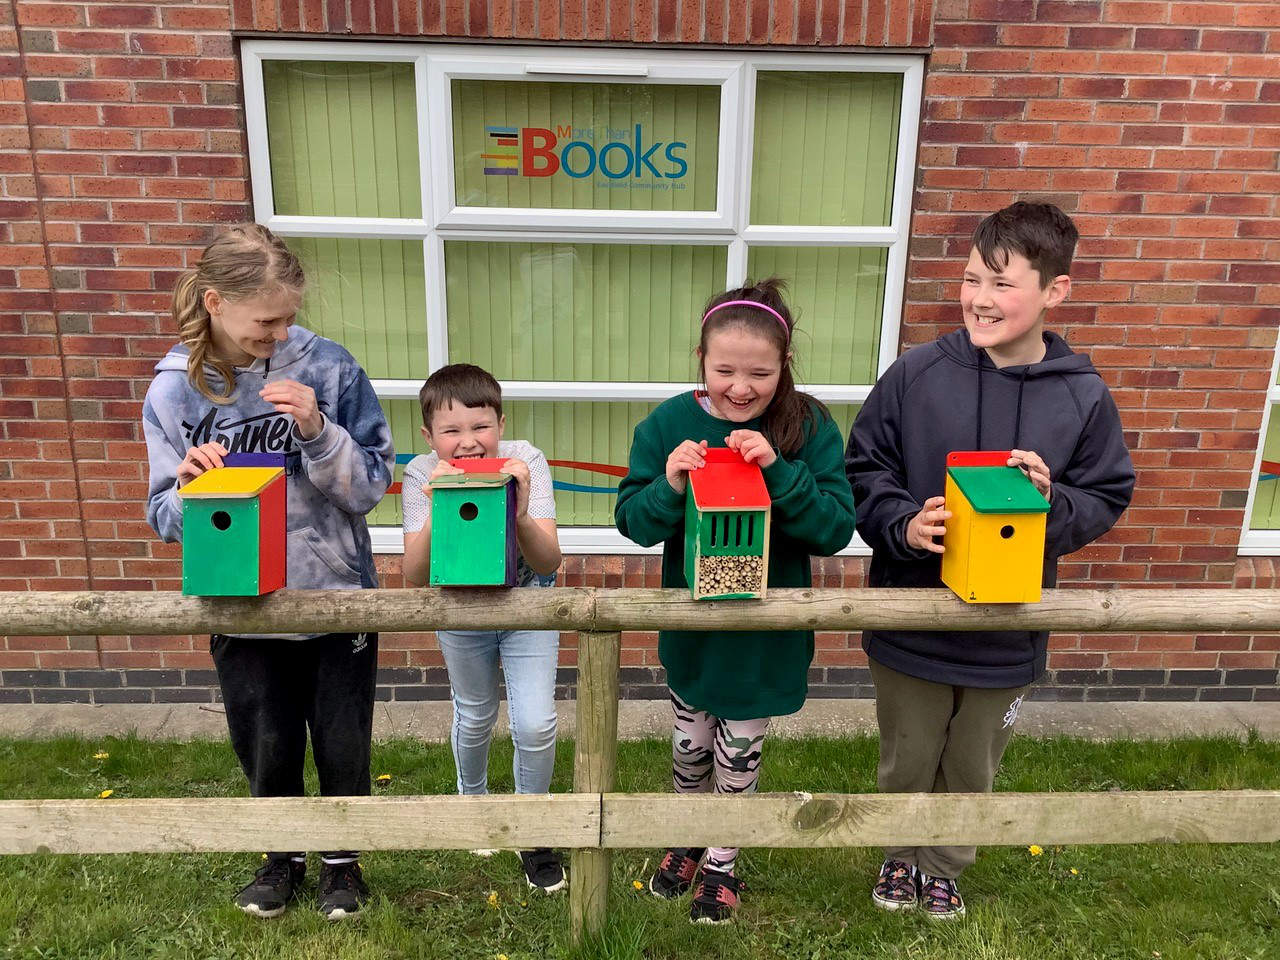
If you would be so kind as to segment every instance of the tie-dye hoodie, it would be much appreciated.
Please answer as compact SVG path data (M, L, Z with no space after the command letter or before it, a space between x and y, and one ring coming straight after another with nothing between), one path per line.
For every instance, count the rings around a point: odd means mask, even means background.
M340 345L295 324L270 358L236 370L233 402L219 406L198 392L187 379L188 349L179 343L158 364L143 405L143 422L150 468L147 520L166 543L182 540L182 512L176 484L176 469L190 447L217 440L231 452L284 453L287 472L288 588L371 588L378 585L365 515L382 499L391 481L394 454L389 427L368 378L352 355ZM266 382L290 379L313 388L325 424L316 439L304 440L296 433L291 416L279 413L258 395ZM212 368L206 368L210 382L216 390L222 379Z

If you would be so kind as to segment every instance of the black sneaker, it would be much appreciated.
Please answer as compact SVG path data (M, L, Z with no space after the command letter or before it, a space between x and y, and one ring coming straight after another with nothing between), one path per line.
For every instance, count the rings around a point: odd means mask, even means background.
M371 892L363 880L360 865L354 861L335 864L322 863L317 893L319 910L328 920L341 920L357 915Z
M896 859L885 859L872 892L873 904L882 909L893 911L914 909L918 905L919 895L919 874L915 866Z
M731 921L740 902L740 893L745 887L745 883L734 875L704 869L691 902L690 916L691 922L701 924L719 924Z
M672 899L680 897L691 888L699 867L699 863L705 852L704 848L673 848L666 851L657 869L650 879L648 886L651 894L664 899Z
M274 918L283 914L289 901L295 897L305 874L306 867L305 860L293 860L287 856L274 856L268 858L265 864L256 871L253 880L238 893L235 904L245 912L261 918Z
M926 917L932 920L957 920L965 914L965 907L954 879L928 876L922 873L920 877L920 903Z
M561 858L555 851L545 848L539 848L528 851L520 851L519 855L522 863L527 883L530 889L542 890L547 895L565 888L567 882Z

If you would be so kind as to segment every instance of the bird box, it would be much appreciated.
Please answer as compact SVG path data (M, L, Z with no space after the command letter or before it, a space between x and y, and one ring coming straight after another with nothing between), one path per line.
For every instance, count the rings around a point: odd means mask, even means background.
M226 465L205 472L178 490L183 514L183 594L199 596L261 596L286 585L286 478L283 466L248 466Z
M738 452L725 448L710 448L705 451L705 466L688 473L685 524L685 576L695 599L764 598L767 585L771 501L760 468L755 464L746 462Z
M440 476L431 481L431 541L429 579L430 586L515 586L517 573L516 496L514 477L500 472L506 458L464 459L450 460L464 473Z
M974 603L1023 603L1040 601L1044 561L1046 521L1049 504L1020 468L1006 466L1010 451L986 451L982 452L954 452L948 455L945 488L945 509L953 514L946 524L941 571L942 581L964 601Z

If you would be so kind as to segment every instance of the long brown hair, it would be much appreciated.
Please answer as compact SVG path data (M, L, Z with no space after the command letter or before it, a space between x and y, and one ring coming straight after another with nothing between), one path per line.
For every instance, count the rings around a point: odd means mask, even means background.
M204 249L196 268L185 271L174 287L171 312L178 327L180 341L189 349L188 380L201 394L218 404L229 403L234 392L234 371L231 363L213 354L210 316L203 299L210 288L229 301L239 301L279 290L295 291L300 295L305 285L303 270L297 258L280 239L264 226L252 223L229 227ZM222 380L222 391L215 390L209 382L206 365L213 367Z
M705 385L705 358L711 334L730 328L741 328L776 345L781 362L781 372L776 391L762 416L762 432L783 455L792 456L802 448L819 419L828 420L832 418L827 407L815 398L796 389L793 372L794 355L791 346L796 322L784 299L785 281L776 276L717 294L706 304L699 345L699 373ZM773 310L785 323L785 329L775 316L764 310L741 304L724 307L707 316L718 305L740 300L757 302Z

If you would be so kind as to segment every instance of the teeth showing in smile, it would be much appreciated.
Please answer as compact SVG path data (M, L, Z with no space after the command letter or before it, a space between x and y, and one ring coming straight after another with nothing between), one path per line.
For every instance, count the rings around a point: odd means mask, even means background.
M1002 318L978 316L976 320L979 326L989 326L994 325L1000 322Z

